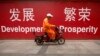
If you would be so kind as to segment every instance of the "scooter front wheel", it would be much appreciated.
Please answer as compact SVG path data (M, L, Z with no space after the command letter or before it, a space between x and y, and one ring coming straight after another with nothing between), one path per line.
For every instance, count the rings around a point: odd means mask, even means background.
M65 43L65 39L63 38L59 38L58 40L58 44L61 45Z

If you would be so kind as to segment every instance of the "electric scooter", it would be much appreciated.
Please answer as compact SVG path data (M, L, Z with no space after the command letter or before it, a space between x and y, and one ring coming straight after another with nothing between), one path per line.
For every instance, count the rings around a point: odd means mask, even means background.
M45 42L54 42L55 43L56 42L60 45L65 43L65 39L63 38L63 34L64 30L59 28L60 27L55 27L55 30L54 28L56 35L55 40L51 40L49 36L48 37L48 33L45 32L44 34L40 36L36 36L35 39L35 41L37 45L41 45Z

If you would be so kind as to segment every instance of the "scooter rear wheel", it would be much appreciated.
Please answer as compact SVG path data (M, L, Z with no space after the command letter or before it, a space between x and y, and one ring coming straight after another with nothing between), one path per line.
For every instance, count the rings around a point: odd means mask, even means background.
M43 43L42 39L40 38L42 37L37 37L35 41L37 45L42 45Z

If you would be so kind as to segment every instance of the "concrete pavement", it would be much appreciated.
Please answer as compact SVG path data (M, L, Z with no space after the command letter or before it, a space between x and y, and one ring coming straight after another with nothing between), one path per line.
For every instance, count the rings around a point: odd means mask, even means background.
M66 43L63 45L59 45L55 43L44 43L44 45L36 45L34 41L35 40L0 40L0 56L100 56L100 40L66 40Z

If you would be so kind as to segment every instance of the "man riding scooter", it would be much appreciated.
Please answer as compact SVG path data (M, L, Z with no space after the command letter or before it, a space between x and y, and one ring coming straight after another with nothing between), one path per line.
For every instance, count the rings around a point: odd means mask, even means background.
M43 34L39 36L38 35L36 36L35 34L35 41L37 45L41 45L45 42L52 42L60 44L64 44L65 42L65 40L62 35L63 35L62 32L63 34L63 29L59 29L59 27L57 27L54 25L49 23L49 21L53 16L53 15L49 13L45 16L47 17L43 20L43 30L45 34ZM53 27L54 29L55 30L52 29Z
M46 17L43 21L43 27L44 33L45 31L53 42L55 39L55 31L51 28L54 27L56 26L54 25L49 23L49 20L54 16L52 14L48 13L47 13Z

